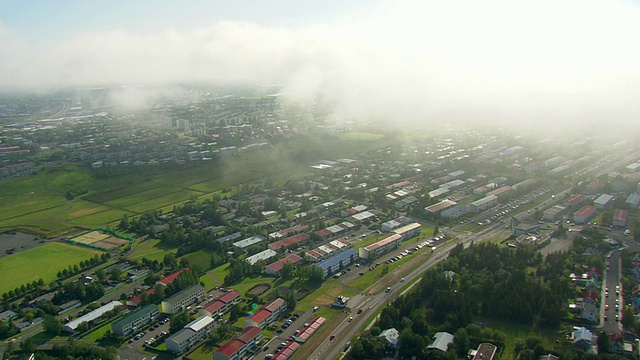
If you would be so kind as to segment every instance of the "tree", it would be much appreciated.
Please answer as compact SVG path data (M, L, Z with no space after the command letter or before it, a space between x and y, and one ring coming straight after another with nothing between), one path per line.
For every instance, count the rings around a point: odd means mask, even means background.
M599 354L608 353L610 349L610 341L609 336L606 332L602 331L600 331L598 335L597 343L598 351Z
M64 327L62 323L57 319L54 317L50 315L45 315L43 321L43 327L46 333L50 334L51 335L57 335L61 333Z
M634 329L635 315L633 307L633 305L626 305L623 310L621 316L621 322L625 329L629 331L633 331Z
M292 278L294 273L294 266L291 262L286 262L283 266L281 270L279 272L280 277L284 280L288 280Z
M186 324L188 324L190 320L189 314L187 312L183 312L171 316L170 321L170 333L174 333L178 331L183 328Z
M32 338L27 338L20 344L21 352L24 354L30 354L34 352L36 348L36 344Z
M116 268L115 268L111 270L110 278L112 281L119 282L122 273L120 269Z

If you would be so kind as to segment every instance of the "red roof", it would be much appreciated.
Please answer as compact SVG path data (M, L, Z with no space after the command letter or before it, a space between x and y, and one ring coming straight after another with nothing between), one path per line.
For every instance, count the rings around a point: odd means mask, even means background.
M139 294L138 296L130 298L128 301L137 305L139 305L141 302L141 297ZM148 289L144 292L148 295L154 294L156 290L155 287L152 287Z
M280 271L286 263L290 263L294 264L302 260L302 258L295 254L291 254L286 257L270 264L266 266L266 267L275 272Z
M249 318L253 321L258 324L266 319L271 313L271 312L265 309L261 309L257 311Z
M626 210L620 209L616 209L614 213L613 220L614 221L618 222L622 222L626 223L628 215Z
M325 237L333 235L333 233L325 228L326 229L323 229L316 231L316 235L317 234L321 237Z
M234 290L232 290L218 297L217 300L218 300L226 304L227 303L231 302L237 298L241 296L242 295L238 292Z
M277 311L280 307L285 306L286 306L286 303L284 299L280 298L278 298L269 304L265 306L264 305L264 309L269 310L267 311L273 312Z
M276 359L279 360L283 360L287 359L292 356L295 351L300 347L300 344L299 344L295 342L288 342L281 350L276 353L274 357L272 357L272 360Z
M249 326L244 329L242 333L238 338L239 340L245 342L243 343L248 343L255 339L257 337L262 333L262 330L258 327L253 326Z
M215 352L217 353L221 353L229 357L231 357L237 352L244 347L245 343L241 341L236 339L232 339L226 343Z
M203 309L209 313L213 314L217 312L225 306L225 302L224 304L223 302L218 300L214 300L214 301L204 306Z
M157 281L156 283L159 284L166 286L176 280L179 274L186 270L191 270L188 268L182 268L184 269L179 269L179 270L169 275L164 278Z
M586 217L592 214L592 213L597 212L597 208L595 206L591 205L586 205L574 213L574 215L581 217Z
M585 198L585 196L580 194L576 194L565 200L564 199L564 203L569 204L573 204L577 203L581 201Z

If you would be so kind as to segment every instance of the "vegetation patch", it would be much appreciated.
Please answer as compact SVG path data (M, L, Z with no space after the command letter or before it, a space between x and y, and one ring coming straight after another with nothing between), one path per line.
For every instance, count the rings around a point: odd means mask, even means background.
M42 279L46 284L56 279L58 271L65 269L70 265L74 265L81 261L87 260L97 254L103 253L97 250L55 242L50 242L37 247L20 252L6 257L0 258L0 273L3 274L3 280L0 284L0 293L6 292L22 285L28 283Z

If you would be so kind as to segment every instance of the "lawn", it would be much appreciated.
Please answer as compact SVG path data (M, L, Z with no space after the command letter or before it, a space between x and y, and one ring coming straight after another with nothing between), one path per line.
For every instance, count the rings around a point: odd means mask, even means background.
M536 337L540 338L545 349L552 350L555 344L555 339L556 331L551 329L534 329L530 326L500 322L495 322L490 319L488 327L501 331L505 336L505 345L506 347L502 355L502 359L511 359L515 357L514 350L515 339L525 339L529 337Z
M0 284L0 294L18 287L23 284L29 283L42 278L46 284L56 279L57 272L71 265L77 264L81 261L91 258L96 254L100 254L103 252L88 248L56 242L46 243L46 244L11 255L0 258L0 273L4 276L3 280Z
M138 259L146 258L149 260L157 260L162 261L167 254L177 252L176 248L169 248L162 245L158 239L150 239L152 240L137 241L135 247L133 251L135 253L130 257L133 259Z
M83 339L87 340L96 341L104 336L105 333L109 330L111 330L111 322L109 322L104 325L90 333L83 337Z

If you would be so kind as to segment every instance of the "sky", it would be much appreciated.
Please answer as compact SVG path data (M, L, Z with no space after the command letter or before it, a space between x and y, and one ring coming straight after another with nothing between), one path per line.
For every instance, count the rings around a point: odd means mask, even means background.
M0 90L45 90L65 87L113 84L156 85L195 82L206 83L281 84L286 95L297 102L337 98L337 112L345 117L394 118L410 123L423 118L437 119L475 117L483 121L528 123L539 122L551 127L583 121L593 125L609 121L630 126L640 121L640 3L636 1L563 0L511 1L434 0L272 1L157 1L0 0Z

